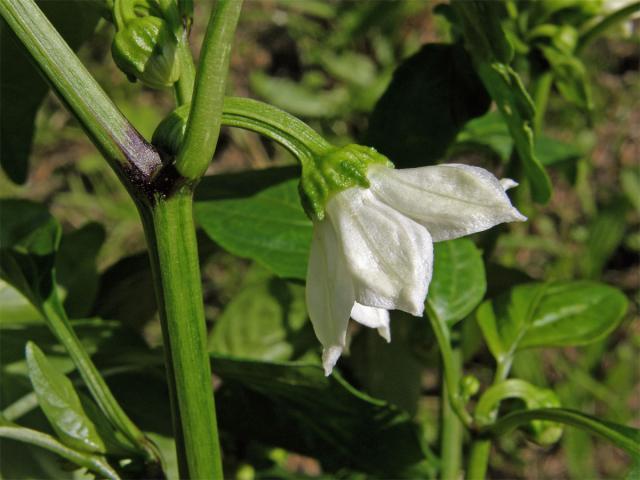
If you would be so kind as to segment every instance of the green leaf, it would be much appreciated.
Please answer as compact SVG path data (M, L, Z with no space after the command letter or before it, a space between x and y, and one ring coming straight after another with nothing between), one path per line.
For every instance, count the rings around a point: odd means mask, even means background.
M25 297L13 287L3 280L0 280L0 326L7 324L17 324L42 323L42 316Z
M602 272L607 262L611 257L624 239L627 225L626 218L627 209L625 202L619 201L600 211L588 226L588 238L586 244L586 250L584 254L581 258L581 265L585 276L591 278L598 278Z
M519 411L508 414L501 418L494 424L484 429L483 433L496 436L506 433L519 426L534 420L545 420L562 423L576 427L602 437L628 452L635 458L640 457L640 430L600 419L574 410L559 408L541 408L543 409L525 410Z
M7 438L46 449L76 464L100 475L100 478L105 478L111 480L117 480L120 478L107 462L105 458L100 456L76 450L68 447L59 442L51 436L38 431L16 425L3 419L0 416L0 437ZM25 459L23 447L19 453L19 458L22 463ZM47 470L46 474L50 475L51 471ZM72 478L78 478L75 474Z
M534 105L519 76L509 64L513 54L513 50L500 22L506 15L503 2L457 1L453 4L460 20L466 48L472 56L475 69L491 97L495 101L507 124L526 175L531 184L534 201L542 203L548 202L551 194L551 184L546 172L534 154L534 133L532 127L535 115Z
M71 318L81 318L88 315L93 304L98 288L98 276L96 262L97 255L106 237L106 233L103 227L97 223L89 223L78 229L63 236L56 258L56 275L58 283L67 291L64 303L65 310Z
M403 62L395 72L390 85L377 104L371 116L366 141L387 156L399 167L413 167L432 164L441 158L462 127L469 119L484 114L489 106L490 99L473 69L470 58L459 45L427 44L417 53Z
M388 404L358 392L337 374L325 377L321 366L287 363L267 363L212 356L213 371L223 379L223 387L216 394L216 402L221 413L219 417L222 428L240 438L280 447L319 459L325 472L334 472L339 469L349 468L380 476L425 478L420 466L425 454L418 428L410 420L407 414Z
M26 348L26 356L30 379L34 388L40 406L63 443L75 449L93 453L106 453L105 446L94 424L88 417L70 380L53 367L39 348L32 342L28 342Z
M586 72L585 66L578 58L571 54L559 50L553 47L539 47L550 66L554 76L555 84L563 97L569 102L584 110L589 111L593 109L593 103Z
M484 266L481 251L475 247L474 243L468 239L463 238L434 244L434 269L433 276L426 301L437 314L439 319L451 326L463 319L481 302L486 291L486 282Z
M331 118L341 115L347 107L349 102L349 91L341 86L329 91L318 88L311 88L286 78L271 77L260 72L251 74L250 83L252 91L272 104L295 115L308 118Z
M496 61L507 64L511 61L514 53L513 48L502 27L501 23L507 15L505 4L501 1L457 0L452 3L453 7L464 30L467 50L473 52L473 56L486 61Z
M468 150L483 150L487 148L503 162L508 161L514 145L509 129L502 114L497 111L493 111L483 116L469 121L458 135L455 144L450 148L449 156ZM568 163L572 164L583 157L584 153L581 149L573 144L560 141L544 135L538 135L535 140L534 151L541 164L545 166L557 166Z
M43 206L23 200L5 199L0 201L0 223L2 227L0 231L0 277L17 289L37 307L51 294L54 287L53 280L53 271L55 255L59 245L61 234L61 229L58 223Z
M520 285L514 288L507 294L482 304L477 313L477 318L486 341L494 357L499 360L511 356L519 349L538 347L553 347L585 345L603 338L619 325L627 309L627 298L617 289L600 283L584 281L540 283Z
M118 320L127 325L141 327L158 311L154 293L154 288L148 254L145 252L123 258L106 270L100 277L98 291L92 312L93 316Z
M551 185L548 175L535 154L534 145L534 135L532 127L535 113L533 104L518 75L509 65L494 62L476 61L476 69L485 86L496 103L506 122L512 137L526 176L530 180L534 200L540 203L546 203L551 195Z
M34 131L34 122L36 114L49 89L30 59L4 21L0 18L0 97L2 101L0 112L0 164L11 180L17 183L22 183L27 179L28 163ZM44 1L39 0L38 5L73 50L77 50L92 34L98 22L100 13L96 3L88 1L72 0Z
M209 347L211 352L243 358L261 360L288 360L317 344L307 317L304 295L304 286L288 282L261 272L257 274L248 274L252 277L234 297L217 320L209 339Z
M296 180L291 180L266 189L250 197L239 199L232 199L212 201L198 201L195 205L195 219L209 237L231 253L243 257L254 259L281 277L296 278L301 279L305 278L312 231L312 224L305 214L300 203Z

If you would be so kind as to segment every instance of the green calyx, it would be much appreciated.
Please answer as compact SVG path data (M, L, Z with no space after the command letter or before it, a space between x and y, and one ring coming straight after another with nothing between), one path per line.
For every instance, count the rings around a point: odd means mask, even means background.
M299 188L303 206L308 216L313 220L322 220L325 215L326 205L335 194L353 187L368 188L370 184L367 175L368 167L373 164L381 164L393 169L393 164L383 155L379 153L373 148L355 144L351 144L341 147L334 148L321 155L316 155L305 161L301 160L302 166L302 173Z
M179 79L181 71L178 50L182 29L178 8L173 0L116 0L113 9L113 17L117 30L112 46L112 55L119 68L133 80L139 80L149 87L158 88L170 87Z

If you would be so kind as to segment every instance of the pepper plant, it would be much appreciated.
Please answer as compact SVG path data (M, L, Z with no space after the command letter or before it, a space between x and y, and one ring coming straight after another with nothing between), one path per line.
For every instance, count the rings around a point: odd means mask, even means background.
M94 478L294 478L281 461L287 451L316 458L323 473L333 477L487 478L492 446L518 427L533 442L546 447L559 443L567 426L605 438L636 462L640 456L640 430L562 404L560 393L522 373L517 362L536 349L601 345L626 317L629 301L621 291L587 275L534 279L513 268L485 268L511 222L523 229L554 193L548 169L576 158L574 150L541 135L552 86L570 103L588 114L594 109L585 68L578 55L598 35L640 10L639 2L609 12L601 2L453 1L434 10L449 31L450 43L426 43L398 65L388 35L373 41L379 73L367 57L340 53L349 38L376 26L392 32L391 23L426 6L419 2L282 2L291 15L309 15L344 27L327 42L303 43L346 86L330 116L337 116L353 101L355 110L369 117L358 144L334 134L326 117L315 129L278 106L322 117L322 109L295 106L296 86L261 74L250 81L274 104L227 94L231 54L243 0L218 0L213 6L196 63L191 46L194 6L191 0L124 0L66 1L0 0L2 23L2 169L14 183L26 180L35 114L48 91L40 76L76 119L132 198L144 231L148 256L131 257L128 277L113 267L98 286L94 258L105 232L90 225L69 234L42 204L18 198L0 199L0 273L3 292L0 437L46 450ZM73 51L90 38L98 21L112 23L111 55L122 74L150 89L173 91L174 108L146 139L116 106ZM285 149L299 164L233 174L209 174L223 126L255 132ZM241 287L208 329L200 267L213 247L254 262ZM142 317L146 302L159 314L163 345L154 349L116 315L109 319L102 294L119 289L134 297ZM419 404L423 370L440 362L438 421L425 415ZM467 163L469 151L491 152L502 165ZM480 351L492 356L483 373L472 366ZM382 339L348 323L350 318L376 330ZM17 459L2 458L8 475L23 478L12 470ZM362 65L368 76L349 76L353 64ZM426 434L439 423L437 447ZM303 21L299 38L316 31Z

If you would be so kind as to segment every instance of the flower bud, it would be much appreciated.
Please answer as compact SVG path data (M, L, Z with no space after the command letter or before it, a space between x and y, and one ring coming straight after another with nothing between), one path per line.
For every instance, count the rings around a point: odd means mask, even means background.
M115 62L130 78L139 80L153 88L171 87L180 77L180 64L178 58L177 39L168 24L160 18L151 16L147 16L131 20L116 33L112 48L112 54Z

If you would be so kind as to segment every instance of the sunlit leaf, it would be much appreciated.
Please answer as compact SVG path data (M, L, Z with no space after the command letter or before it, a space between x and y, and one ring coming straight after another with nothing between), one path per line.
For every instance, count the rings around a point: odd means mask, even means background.
M246 198L196 202L195 209L196 221L212 239L228 251L242 257L254 259L281 277L304 279L306 274L307 262L312 233L312 223L305 214L300 203L297 180L291 180L263 190L256 194Z
M568 282L524 284L513 288L509 293L482 304L477 313L477 318L490 350L496 359L511 355L519 349L538 347L556 347L588 344L604 337L618 326L627 309L627 298L617 289L600 283L581 281Z
M28 342L26 349L26 355L30 378L40 406L63 443L79 450L95 453L105 453L105 446L94 424L87 415L78 395L69 379L53 367L39 348L34 343Z
M438 316L440 320L452 325L466 317L483 299L486 289L485 271L481 253L470 239L458 239L434 244L434 271L428 294L427 301Z

